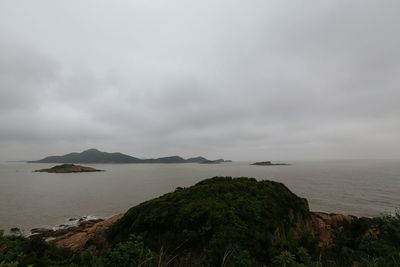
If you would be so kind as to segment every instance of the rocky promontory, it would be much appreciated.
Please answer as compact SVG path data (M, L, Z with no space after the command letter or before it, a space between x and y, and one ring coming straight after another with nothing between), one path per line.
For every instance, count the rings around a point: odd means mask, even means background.
M20 261L22 266L65 266L69 264L73 266L141 266L152 267L159 266L164 259L170 263L161 266L294 266L336 266L340 267L357 266L399 266L400 214L373 218L366 218L310 211L307 200L296 195L281 183L250 178L215 177L201 181L194 185L186 188L181 188L133 207L123 214L119 214L105 220L87 217L91 220L69 219L80 223L69 228L35 229L29 239L16 236L0 236L0 263L4 258L10 262ZM6 258L1 255L16 255Z
M95 245L100 242L105 242L104 237L105 232L115 223L123 217L126 213L120 213L105 219L99 219L101 218L87 220L80 222L75 226L57 229L41 228L32 229L30 237L32 239L40 239L45 240L54 245L61 248L68 248L74 252L79 253L87 249L90 244ZM334 241L334 233L345 224L347 224L360 219L354 216L331 213L317 212L311 212L311 218L307 224L306 222L305 230L309 230L318 236L317 241L318 247L322 249L330 249Z
M111 225L123 217L124 213L121 213L105 219L96 218L96 219L84 220L80 222L75 226L57 229L40 228L32 229L30 237L32 239L38 239L47 240L49 243L61 248L67 248L75 252L82 252L86 248L88 244L94 240L99 239L110 226Z
M58 165L48 169L41 169L33 171L35 172L39 172L58 173L72 173L91 172L98 172L103 171L105 170L100 170L90 167L78 165L70 164L61 164L63 165Z

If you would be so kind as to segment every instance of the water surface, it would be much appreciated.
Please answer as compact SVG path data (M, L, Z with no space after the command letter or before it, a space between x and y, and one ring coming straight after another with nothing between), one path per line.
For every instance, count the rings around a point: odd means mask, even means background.
M83 215L108 216L124 211L133 206L144 201L171 191L180 186L187 187L203 179L215 176L246 176L282 182L298 195L308 199L311 210L349 214L360 216L374 216L386 212L392 212L400 207L400 161L330 161L324 162L299 161L290 166L250 166L248 162L237 162L212 165L196 164L91 164L87 165L106 170L106 172L67 174L34 173L32 170L51 167L55 164L0 163L0 229L7 229L14 227L29 229L36 227L51 226L62 223L69 218Z

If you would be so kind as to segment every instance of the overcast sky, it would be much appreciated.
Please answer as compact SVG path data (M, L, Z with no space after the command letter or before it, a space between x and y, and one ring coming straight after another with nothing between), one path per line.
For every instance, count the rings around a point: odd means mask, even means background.
M140 157L155 157L169 155L219 157L236 160L373 158L400 158L400 1L339 0L325 1L204 0L198 1L176 0L108 1L0 0L0 160L24 160L94 148L111 152L118 151Z

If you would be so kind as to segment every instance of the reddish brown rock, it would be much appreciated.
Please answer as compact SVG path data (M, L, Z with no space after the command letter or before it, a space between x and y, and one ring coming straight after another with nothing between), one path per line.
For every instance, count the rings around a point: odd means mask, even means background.
M83 251L87 247L89 242L95 239L102 239L104 231L111 225L121 218L125 213L121 213L113 216L107 219L95 219L86 221L82 221L79 225L60 229L56 230L43 228L31 229L32 234L29 238L35 238L45 240L54 245L61 248L68 248L74 252L79 253Z
M45 229L35 229L31 231L35 233L31 238L40 238L48 241L58 247L67 248L77 253L81 252L92 244L99 245L107 245L103 234L112 224L123 217L124 213L120 213L107 219L98 219L85 221L76 226L70 228L57 230ZM332 245L335 231L340 230L343 224L357 219L357 217L348 215L321 213L323 212L311 212L311 220L304 221L304 224L299 225L299 228L304 229L309 229L319 237L319 246L323 249L329 249ZM375 229L371 229L371 230L365 234L377 235ZM279 233L276 233L278 239L283 237L279 237Z
M334 231L340 228L343 223L351 222L352 220L356 219L356 217L348 215L335 214L331 214L319 212L312 212L312 222L314 231L316 231L319 236L320 241L318 245L322 248L330 248L332 244L333 240L333 235Z
M75 252L80 252L86 247L88 242L94 238L103 234L106 229L111 225L121 218L125 213L121 213L104 220L100 220L88 221L80 225L75 229L62 235L57 236L52 240L48 242L52 243L58 247L66 248L70 249Z

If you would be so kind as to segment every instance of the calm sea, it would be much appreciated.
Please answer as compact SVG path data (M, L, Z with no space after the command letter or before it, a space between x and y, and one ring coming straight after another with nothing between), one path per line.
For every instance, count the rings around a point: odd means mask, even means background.
M124 211L135 205L173 190L177 187L187 187L203 179L215 176L245 176L282 182L298 195L308 199L311 210L349 214L360 216L373 216L394 211L400 207L400 161L363 161L301 161L291 162L293 166L251 166L246 162L238 162L213 165L191 164L154 164L88 165L107 171L98 173L61 174L33 173L35 169L51 167L55 164L0 163L0 229L8 229L12 227L19 227L23 229L51 226L63 223L69 218L86 215L105 217Z

